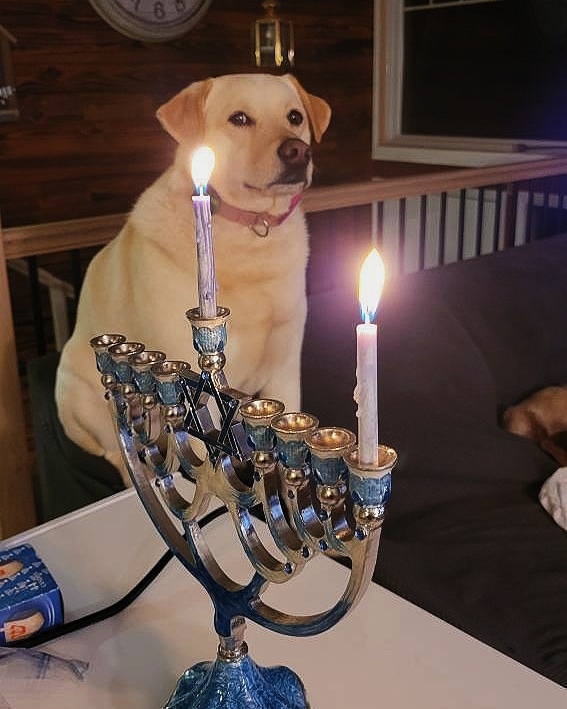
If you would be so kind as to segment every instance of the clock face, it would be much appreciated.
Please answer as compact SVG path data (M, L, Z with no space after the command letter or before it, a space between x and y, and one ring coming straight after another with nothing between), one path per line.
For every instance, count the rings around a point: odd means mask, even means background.
M91 4L103 19L112 27L123 34L132 38L152 42L167 41L181 36L200 20L210 4L211 0L90 0Z

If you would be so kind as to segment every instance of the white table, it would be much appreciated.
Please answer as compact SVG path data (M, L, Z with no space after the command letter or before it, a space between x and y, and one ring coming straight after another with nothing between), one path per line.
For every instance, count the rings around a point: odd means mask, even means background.
M332 630L312 638L288 638L248 623L246 637L252 658L261 665L285 664L297 672L305 683L312 709L343 707L361 709L497 709L566 709L566 690L373 583L359 606ZM35 680L2 677L0 684L0 705L18 709L159 709L167 699L182 671L197 661L215 658L217 640L212 627L212 607L204 590L174 559L151 587L127 610L110 620L52 642L43 648L54 654L89 661L90 668L83 683L67 678ZM135 583L164 551L164 545L135 495L131 490L3 542L2 547L28 540L42 557L61 586L68 620L118 599ZM285 610L312 612L335 600L343 589L348 570L322 557L311 562L295 582L273 588L270 603L286 603ZM229 519L224 516L206 527L209 541L226 569L248 579L247 563L236 544Z

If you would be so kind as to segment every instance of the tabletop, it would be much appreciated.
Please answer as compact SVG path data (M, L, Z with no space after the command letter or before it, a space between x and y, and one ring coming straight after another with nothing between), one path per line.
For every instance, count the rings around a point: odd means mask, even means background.
M252 658L261 665L285 664L303 679L312 709L341 706L374 709L379 705L394 709L489 709L532 709L535 704L550 709L564 709L567 696L563 688L375 584L371 584L360 604L332 630L307 639L282 636L249 623L245 634ZM15 709L58 709L62 706L78 709L157 709L165 703L182 671L196 662L215 658L217 641L212 625L212 606L206 593L175 558L131 606L112 618L39 647L58 657L73 658L90 664L83 680L61 670L39 680L24 671L0 674L0 706ZM61 587L67 619L73 619L113 601L130 589L165 551L164 544L146 514L135 492L130 490L1 543L2 547L29 541L43 559ZM314 559L292 583L271 586L266 601L287 612L310 613L323 610L343 592L349 570L323 556ZM223 568L243 583L251 572L226 514L206 527L207 540Z

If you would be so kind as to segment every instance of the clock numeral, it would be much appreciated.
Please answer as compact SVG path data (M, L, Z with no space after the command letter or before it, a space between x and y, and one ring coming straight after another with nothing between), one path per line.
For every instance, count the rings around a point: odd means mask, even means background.
M156 18L161 20L165 18L167 14L163 2L159 1L154 3L153 9L153 13ZM175 8L178 13L183 13L187 9L187 5L186 0L175 0L174 4ZM134 12L139 12L142 0L132 0L134 7Z
M161 20L165 18L166 14L163 2L154 2L154 6L153 13L156 18L157 19Z

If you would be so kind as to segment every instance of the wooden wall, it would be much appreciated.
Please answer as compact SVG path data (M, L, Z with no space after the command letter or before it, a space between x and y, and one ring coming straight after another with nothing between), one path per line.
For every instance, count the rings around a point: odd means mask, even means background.
M183 39L164 44L147 44L129 39L110 28L84 0L0 0L0 23L19 40L13 50L14 71L21 118L15 123L0 123L0 210L4 227L124 211L170 162L174 148L173 141L163 132L154 116L158 106L192 81L224 73L253 71L250 56L250 24L261 12L261 0L214 0L203 20ZM308 90L327 99L334 111L330 128L316 152L317 171L314 184L327 184L368 178L376 168L370 158L371 140L373 32L373 4L371 0L308 0L283 3L283 12L295 25L297 63L294 72Z

